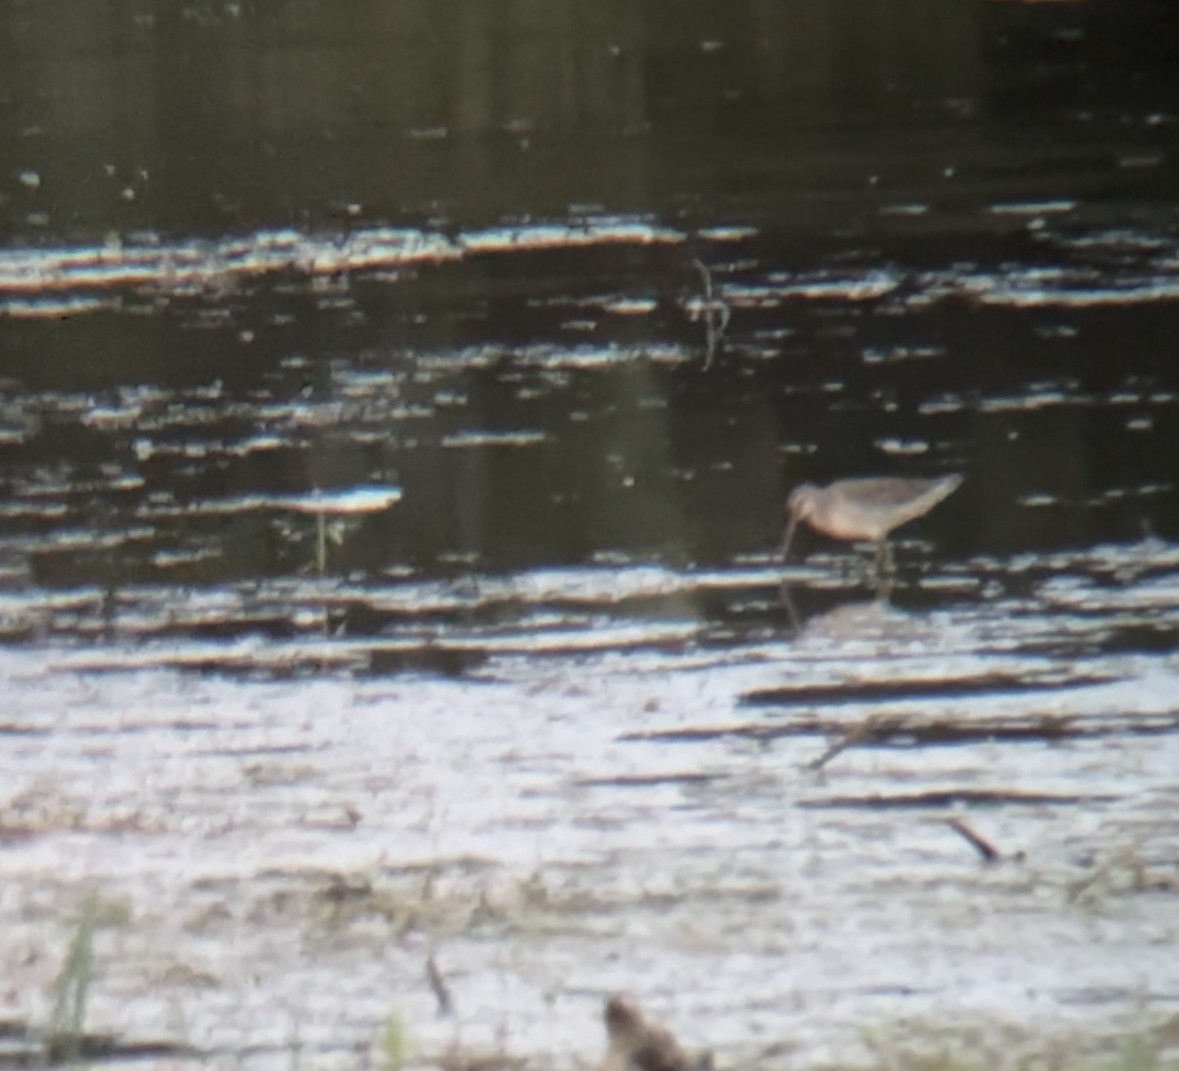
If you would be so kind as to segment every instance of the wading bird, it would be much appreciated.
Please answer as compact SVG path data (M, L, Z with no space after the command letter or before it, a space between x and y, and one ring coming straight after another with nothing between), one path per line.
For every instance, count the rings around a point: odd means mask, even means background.
M804 521L814 529L838 539L871 541L876 544L876 564L878 569L892 564L887 538L894 529L925 514L959 487L964 479L960 474L931 478L882 477L841 480L823 488L810 484L799 485L790 493L787 504L790 517L781 552L784 560L799 521Z

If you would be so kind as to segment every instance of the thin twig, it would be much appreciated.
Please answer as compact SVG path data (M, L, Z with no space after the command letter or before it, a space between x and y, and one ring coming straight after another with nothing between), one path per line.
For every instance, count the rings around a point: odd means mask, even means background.
M453 1012L453 1003L451 993L438 967L432 952L427 956L426 969L427 978L438 1005L438 1016L450 1016Z
M699 308L700 315L704 318L706 334L706 350L705 369L711 368L718 346L731 317L731 309L722 299L714 297L712 274L706 265L696 257L692 262L702 277L704 286L704 299Z
M698 258L693 258L693 263L703 278L706 304L711 304L713 295L712 281L711 272L703 262Z
M947 825L957 833L973 847L978 852L985 862L994 862L1002 858L1001 852L992 844L969 826L963 819L956 817L950 817L945 820Z
M881 719L876 715L871 715L845 733L838 741L830 746L820 757L808 764L808 769L815 771L821 770L830 762L844 751L874 735L879 727Z

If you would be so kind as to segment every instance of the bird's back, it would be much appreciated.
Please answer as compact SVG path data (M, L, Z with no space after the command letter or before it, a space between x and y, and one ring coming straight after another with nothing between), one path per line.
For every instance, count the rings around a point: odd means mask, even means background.
M835 482L828 488L817 519L822 522L816 526L843 538L882 539L892 530L926 513L955 490L962 482L962 476L955 474L934 479L891 477L852 479Z

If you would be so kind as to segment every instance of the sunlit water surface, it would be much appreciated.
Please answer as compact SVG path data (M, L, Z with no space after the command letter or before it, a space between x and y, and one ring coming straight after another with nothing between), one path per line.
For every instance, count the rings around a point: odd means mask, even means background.
M986 1065L1062 1052L1114 1057L1176 1015L1179 864L1179 576L1176 114L1156 101L1039 114L1030 102L1068 67L1075 13L1042 28L1048 66L992 55L997 83L961 99L939 81L980 78L974 66L930 76L937 110L887 118L733 112L741 122L680 130L689 72L725 47L722 25L676 52L645 121L575 142L504 116L509 156L541 168L466 166L482 135L418 120L398 136L412 165L388 175L401 197L433 174L446 189L394 212L379 200L379 145L346 176L341 151L297 226L268 217L244 179L235 225L209 231L178 193L172 227L141 218L107 233L53 181L33 125L3 206L21 236L0 248L0 1012L18 1060L53 1016L54 983L86 897L99 906L85 1028L129 1043L166 1042L213 1066L353 1068L402 1053L412 1065L469 1066L476 1056L572 1069L598 1059L602 996L623 989L723 1066L893 1065L898 1053L957 1046ZM893 540L898 575L882 584L866 550L803 533L787 563L776 556L790 486L852 475L964 473L963 488ZM607 148L645 180L551 206ZM738 62L700 83L728 108Z

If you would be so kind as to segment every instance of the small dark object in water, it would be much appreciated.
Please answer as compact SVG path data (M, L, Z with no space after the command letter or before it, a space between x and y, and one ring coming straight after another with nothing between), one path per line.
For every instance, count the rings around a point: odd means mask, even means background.
M437 1002L439 1016L450 1016L453 1012L453 1001L450 990L437 965L434 955L430 953L427 958L426 969L427 979Z
M636 1005L622 996L614 995L606 1001L604 1018L608 1036L607 1052L599 1071L709 1071L712 1066L711 1054L691 1057L667 1028L646 1021Z
M853 746L870 738L880 730L882 721L877 715L871 715L845 733L841 738L834 743L818 758L808 764L808 769L815 771L820 771L830 762L844 751Z
M987 863L994 862L1001 858L1001 853L987 840L975 831L962 819L956 817L946 818L946 824L970 844Z

